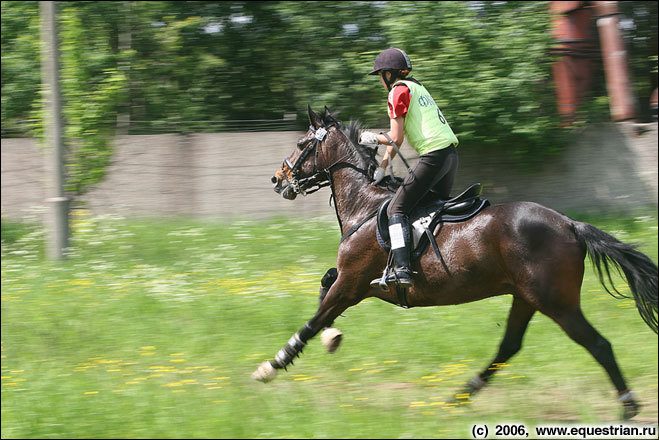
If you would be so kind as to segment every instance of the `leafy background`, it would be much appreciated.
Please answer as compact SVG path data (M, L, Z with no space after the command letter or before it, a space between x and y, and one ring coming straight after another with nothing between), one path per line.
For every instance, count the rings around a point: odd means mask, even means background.
M152 2L117 1L113 2L59 2L62 79L69 154L68 191L75 197L100 180L111 155L110 141L118 125L121 133L145 133L218 131L218 121L267 120L295 117L294 128L305 129L307 104L339 111L341 120L359 119L372 128L388 126L384 102L387 96L376 78L367 75L376 54L392 45L405 49L412 59L414 76L426 84L464 146L492 149L530 163L552 158L564 148L572 128L558 126L551 70L551 17L548 2ZM2 137L40 135L39 21L38 2L2 1ZM657 6L652 2L630 2L619 4L641 121L649 118L648 99L656 84ZM582 108L581 124L608 120L608 103L600 60L596 60L598 74ZM124 128L117 122L129 120L131 124Z

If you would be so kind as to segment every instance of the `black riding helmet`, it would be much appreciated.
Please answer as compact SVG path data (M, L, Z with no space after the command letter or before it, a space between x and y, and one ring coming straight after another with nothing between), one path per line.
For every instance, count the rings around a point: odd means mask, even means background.
M375 60L373 69L368 75L379 75L381 71L390 71L393 73L392 80L402 70L412 71L412 68L410 60L407 54L403 51L394 47L390 47L379 54ZM385 82L390 89L391 85L387 80L385 76Z

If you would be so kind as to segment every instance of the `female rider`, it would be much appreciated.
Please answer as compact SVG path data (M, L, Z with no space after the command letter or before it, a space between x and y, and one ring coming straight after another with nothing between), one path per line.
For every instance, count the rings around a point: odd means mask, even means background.
M406 79L412 68L409 58L405 52L391 46L376 57L373 70L369 75L379 75L382 84L388 92L388 112L390 119L390 130L387 134L397 146L401 146L405 137L420 156L420 160L394 195L387 209L389 220L389 230L395 265L393 276L388 278L387 282L395 282L402 287L410 287L412 283L412 274L410 261L411 247L411 236L408 216L420 200L431 190L441 199L449 199L458 163L457 146L459 142L449 125L426 88L413 78ZM384 177L386 168L397 152L385 135L364 131L360 137L360 144L384 144L388 146L380 165L374 175L374 184L379 183Z

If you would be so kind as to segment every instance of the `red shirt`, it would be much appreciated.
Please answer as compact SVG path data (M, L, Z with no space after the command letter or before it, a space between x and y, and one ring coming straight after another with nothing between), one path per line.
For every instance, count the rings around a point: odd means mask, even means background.
M410 103L411 95L409 88L406 85L402 84L393 88L388 97L388 112L391 119L395 119L397 117L405 115L408 111Z

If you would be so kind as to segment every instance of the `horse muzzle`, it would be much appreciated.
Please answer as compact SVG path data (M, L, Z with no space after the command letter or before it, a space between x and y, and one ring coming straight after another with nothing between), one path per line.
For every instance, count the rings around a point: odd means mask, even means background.
M287 185L281 194L285 199L289 200L293 200L297 197L298 193L294 191L292 187L289 185Z
M273 189L277 194L281 194L283 198L289 200L293 200L297 197L297 193L289 183L288 181L285 181L274 176L270 179L273 184Z

